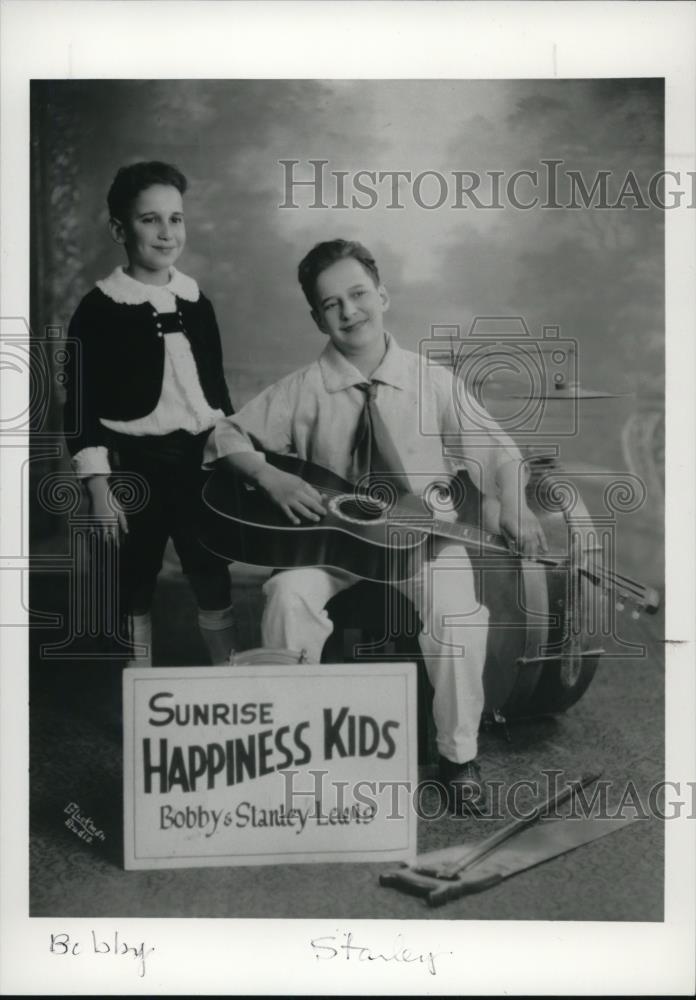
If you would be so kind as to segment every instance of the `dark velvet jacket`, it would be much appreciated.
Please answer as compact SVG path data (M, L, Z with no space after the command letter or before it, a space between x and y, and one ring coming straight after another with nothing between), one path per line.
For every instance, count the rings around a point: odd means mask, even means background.
M181 330L189 342L203 393L211 408L218 408L228 415L234 413L223 371L219 331L212 303L201 292L196 302L176 296L177 313L173 327L167 323L168 314L158 314L149 302L134 304L114 301L96 286L81 301L70 324L69 336L78 342L79 350L72 353L67 369L65 427L80 427L79 435L66 438L70 454L74 455L84 448L103 445L105 430L99 418L126 421L144 417L155 409L161 394L165 353L164 339L167 329Z

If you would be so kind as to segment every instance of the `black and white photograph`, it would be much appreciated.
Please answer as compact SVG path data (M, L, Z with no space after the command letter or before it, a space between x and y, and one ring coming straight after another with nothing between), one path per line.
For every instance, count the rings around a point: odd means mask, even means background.
M693 122L693 4L201 4L65 4L65 70L54 54L6 79L2 119L23 115L3 169L2 210L8 220L2 300L3 711L15 729L3 738L4 779L23 771L13 799L4 793L4 875L16 856L16 925L4 900L3 950L26 949L5 980L12 992L545 993L599 992L689 992L693 949L693 734L693 381L693 245L696 180ZM495 39L494 13L507 14L506 48L456 63L453 31ZM573 30L592 35L582 15L627 51L574 53ZM442 37L442 58L414 59L419 23ZM52 5L3 3L16 38L28 30L26 11ZM211 40L210 62L187 51L186 32ZM104 67L89 52L102 20ZM542 6L556 27L548 59ZM517 972L498 969L500 940ZM525 60L525 30L541 54Z

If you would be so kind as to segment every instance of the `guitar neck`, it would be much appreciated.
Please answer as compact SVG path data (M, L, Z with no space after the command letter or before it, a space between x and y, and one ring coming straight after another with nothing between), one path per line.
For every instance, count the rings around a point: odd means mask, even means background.
M579 573L606 592L612 594L619 602L627 601L650 613L656 613L660 602L658 592L653 588L647 587L632 579L600 565L577 566ZM470 525L435 519L429 524L434 535L460 542L484 552L503 554L510 554L510 549L503 535L485 531ZM560 568L570 565L568 557L550 554L537 554L526 558L542 565Z
M509 555L513 554L503 535L485 531L470 525L438 519L434 519L429 525L434 535L463 543L471 547L477 548L483 552L488 552ZM525 558L543 565L554 567L564 567L568 561L565 556L546 554L538 554Z
M434 519L428 524L434 535L467 544L485 551L496 552L500 554L509 554L510 550L503 535L485 531L473 526L457 522L451 522L440 519Z

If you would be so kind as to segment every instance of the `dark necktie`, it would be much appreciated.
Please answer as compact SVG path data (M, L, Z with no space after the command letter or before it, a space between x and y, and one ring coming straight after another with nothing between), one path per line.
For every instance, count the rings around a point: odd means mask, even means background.
M375 381L355 385L366 397L357 429L353 452L353 465L355 482L367 475L371 483L379 481L390 483L398 494L411 492L404 468L391 436L380 414L376 401L379 383Z

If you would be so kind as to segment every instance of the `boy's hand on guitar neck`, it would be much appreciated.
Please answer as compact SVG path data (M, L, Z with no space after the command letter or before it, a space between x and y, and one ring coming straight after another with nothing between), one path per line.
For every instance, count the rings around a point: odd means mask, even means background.
M532 558L547 551L546 539L541 525L527 504L525 493L526 478L521 475L517 463L510 462L499 468L497 476L499 491L500 510L499 517L499 529L505 537L510 548L517 554L526 558Z
M257 475L257 484L284 513L293 524L299 525L302 518L317 522L327 513L321 493L297 475L284 472L267 463Z
M499 522L501 531L513 551L526 558L532 558L539 554L547 552L547 544L543 530L537 518L525 503L518 505L509 506L505 504L501 505Z

